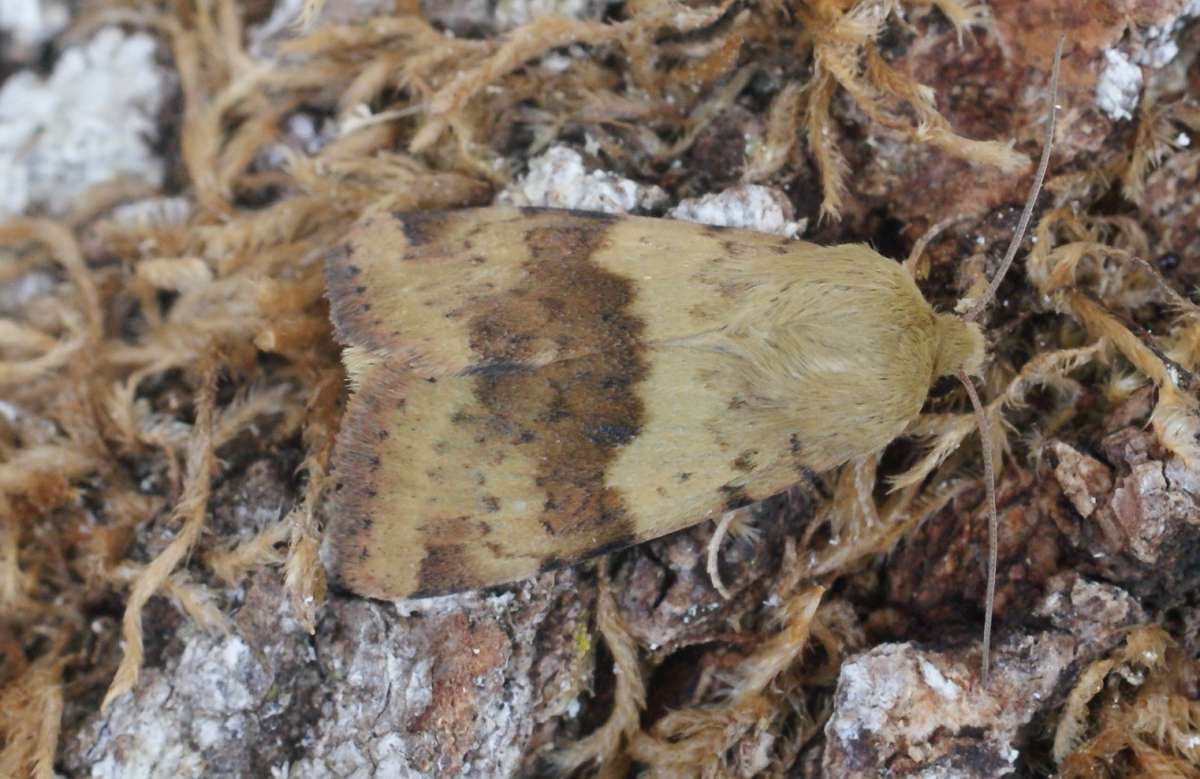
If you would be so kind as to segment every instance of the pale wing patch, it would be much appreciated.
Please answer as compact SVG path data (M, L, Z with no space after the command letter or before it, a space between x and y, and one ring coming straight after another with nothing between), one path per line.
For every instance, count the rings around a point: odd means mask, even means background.
M326 261L326 277L332 317L341 342L393 358L397 365L429 376L460 372L477 360L471 346L469 321L480 301L512 289L525 275L522 265L528 260L520 226L512 222L512 215L485 212L371 213L361 219L348 238ZM478 213L479 219L467 218L466 213Z

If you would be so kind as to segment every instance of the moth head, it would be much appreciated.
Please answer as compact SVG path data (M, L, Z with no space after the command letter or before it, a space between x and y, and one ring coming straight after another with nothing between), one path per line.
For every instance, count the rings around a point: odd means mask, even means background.
M957 315L946 313L935 313L936 348L934 362L934 378L955 375L962 372L972 375L979 375L985 356L985 340L980 326L975 322L965 320Z

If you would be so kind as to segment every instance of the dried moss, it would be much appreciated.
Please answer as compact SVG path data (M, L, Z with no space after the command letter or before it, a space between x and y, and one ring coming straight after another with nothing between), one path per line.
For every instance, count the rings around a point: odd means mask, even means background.
M1200 702L1194 700L1200 664L1186 656L1164 630L1149 626L1133 629L1122 647L1106 658L1096 661L1084 670L1069 695L1055 733L1054 754L1062 777L1125 776L1194 777L1200 774Z
M311 631L324 599L319 513L345 383L322 297L321 258L365 208L420 209L482 204L515 173L521 157L561 140L587 140L613 167L655 180L687 155L711 120L753 92L766 124L747 152L742 179L789 184L811 164L820 180L820 213L836 219L853 193L842 123L848 110L865 116L866 132L931 146L939 152L1010 173L1028 164L1008 143L962 138L935 107L935 94L885 57L880 39L928 2L720 2L701 7L631 2L612 24L543 17L500 38L462 39L408 13L298 32L266 60L250 55L236 3L214 3L106 4L76 22L76 36L107 22L146 28L161 37L179 74L182 118L176 160L188 213L128 221L116 207L153 193L120 182L95 189L61 222L24 218L0 227L3 279L46 273L53 287L0 317L0 386L14 413L0 425L0 774L50 776L67 684L110 682L106 702L132 688L144 657L141 617L148 600L161 594L207 630L225 628L223 589L259 564L281 568L293 614ZM602 599L597 625L623 673L610 723L565 754L568 766L600 759L614 772L635 762L662 776L785 771L817 734L840 658L863 640L852 608L819 586L862 571L976 482L976 459L960 445L976 429L960 393L939 398L908 434L928 445L882 467L875 459L831 478L833 497L803 533L789 539L787 564L769 587L780 607L775 628L761 627L721 679L696 686L689 706L642 725L639 653L608 598ZM1046 437L1074 418L1085 368L1117 388L1142 375L1158 389L1152 423L1165 447L1191 464L1198 458L1195 372L1200 366L1197 308L1146 263L1153 239L1104 200L1115 189L1133 203L1145 200L1148 172L1180 150L1177 131L1200 129L1196 106L1170 95L1144 102L1132 143L1049 182L1060 206L1041 213L1027 271L1037 293L1051 302L1029 340L1036 352L1019 366L1002 350L988 369L985 393L996 460L1023 469L1039 450L1036 435L1016 442L1004 419L1023 409L1034 387L1050 388L1055 403L1037 412ZM1062 766L1078 773L1130 762L1145 771L1183 759L1198 714L1179 703L1190 666L1175 650L1164 650L1141 686L1104 686L1128 657L1088 670L1063 721ZM205 532L206 505L225 450L302 448L300 502L281 522L244 541ZM311 156L289 151L282 167L265 163L286 117L301 108L327 117L339 127L335 139ZM98 603L122 602L124 650L87 645ZM988 23L979 6L941 0L932 3L959 34ZM913 258L947 252L972 224L945 223L913 249ZM1147 301L1160 306L1154 336L1134 322ZM875 496L876 469L895 490ZM322 3L306 1L306 18L316 19ZM545 60L580 47L589 55ZM1081 709L1099 695L1112 705ZM1063 318L1080 326L1064 336Z

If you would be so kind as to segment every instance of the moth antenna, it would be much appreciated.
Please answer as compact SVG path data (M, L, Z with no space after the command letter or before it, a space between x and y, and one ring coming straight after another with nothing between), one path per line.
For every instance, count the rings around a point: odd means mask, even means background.
M982 402L970 378L965 371L959 370L958 376L970 399L975 414L983 451L984 475L989 516L988 523L988 562L985 604L985 617L981 657L981 684L987 686L990 663L990 650L998 561L998 514L990 429ZM1020 218L1000 267L983 294L963 318L969 322L976 320L994 298L999 287L1008 271L1023 240L1047 172L1056 124L1058 84L1065 34L1059 34L1052 66L1050 89L1050 109L1042 151L1038 166Z
M993 298L1011 265L1022 242L1043 184L1048 167L1056 122L1058 81L1065 34L1060 34L1058 39L1052 67L1050 90L1051 96L1050 109L1045 138L1038 167L1021 216L1000 268L991 281L987 289L978 301L964 317L965 321L973 321L979 317Z
M984 407L969 375L964 371L960 370L957 375L966 390L972 404L982 444L986 495L988 506L988 564L985 603L985 618L982 645L981 684L987 686L990 662L990 646L998 564L998 515L990 427Z
M948 217L936 223L927 229L923 235L916 241L903 265L910 275L915 279L917 274L917 267L921 257L928 245L940 235L945 229L976 214L972 213L963 213Z

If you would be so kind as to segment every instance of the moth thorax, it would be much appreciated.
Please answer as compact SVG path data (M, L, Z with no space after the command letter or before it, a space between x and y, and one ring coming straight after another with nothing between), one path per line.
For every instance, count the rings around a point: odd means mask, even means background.
M935 316L936 350L934 362L934 378L956 374L961 370L972 375L978 374L984 359L985 340L980 328L975 322L968 322L953 314L937 313Z

